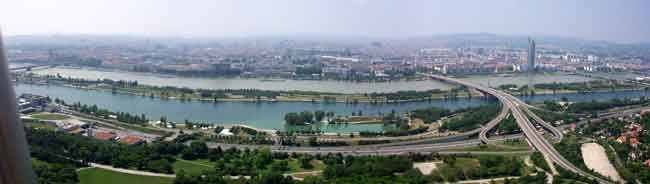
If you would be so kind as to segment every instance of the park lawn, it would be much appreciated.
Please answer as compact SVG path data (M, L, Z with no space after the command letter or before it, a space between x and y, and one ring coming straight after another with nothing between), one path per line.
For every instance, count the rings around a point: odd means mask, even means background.
M118 126L129 129L139 131L145 133L160 135L164 135L168 133L168 132L154 128L147 127L143 126L126 124L127 123L123 123L118 125L116 126Z
M158 177L150 176L144 176L134 175L116 172L108 170L97 168L87 168L89 169L84 169L77 172L80 184L173 184L173 179L169 178Z
M174 172L177 173L182 169L185 173L192 174L200 174L204 171L211 171L215 169L213 164L206 160L194 160L196 161L185 160L178 158L172 165Z
M480 162L478 159L472 158L466 158L460 157L456 159L456 166L460 167L461 168L467 169L472 168L477 168L480 166Z
M453 149L445 150L448 151L456 151L463 152L461 151L474 152L505 152L524 151L528 151L531 149L527 147L512 146L506 145L498 145L487 144L489 145L484 145L469 147L465 148Z
M312 160L311 163L313 167L314 168L308 169L301 168L301 166L299 160L295 159L292 159L288 162L289 172L302 172L315 171L324 170L326 166L322 161L318 160Z
M31 159L32 163L31 161L33 167L41 166L46 165L50 164L49 163L39 160L35 158L33 158Z
M522 148L529 148L528 142L524 139L513 139L515 140L511 140L497 141L496 142L501 144L502 145L513 147Z
M56 127L52 125L38 121L39 120L33 121L26 121L24 120L22 121L25 127L37 129L41 129L53 131L56 130Z
M208 166L214 167L215 163L211 161L208 159L199 159L191 161L192 162L201 164L206 165L210 165Z
M39 113L31 115L32 119L33 118L44 120L62 120L69 119L70 117L66 115L54 113L50 113L44 112L43 113Z

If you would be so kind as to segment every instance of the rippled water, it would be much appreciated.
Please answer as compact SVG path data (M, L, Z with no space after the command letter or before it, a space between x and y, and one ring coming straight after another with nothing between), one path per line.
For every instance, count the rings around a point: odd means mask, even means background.
M103 71L84 69L80 69L62 68L58 67L49 69L34 71L38 74L47 74L54 75L58 74L65 77L91 79L91 80L107 78L115 80L136 80L142 84L161 86L171 86L195 88L210 89L251 89L274 90L293 90L344 93L361 93L384 92L392 92L404 90L416 90L420 91L432 89L450 89L451 85L432 80L422 81L405 81L383 82L356 82L334 81L304 80L280 80L266 81L258 79L226 78L205 78L175 77L167 75L144 73L108 71Z
M260 128L281 130L300 128L302 127L286 127L283 123L283 117L286 113L308 110L312 111L317 110L332 111L339 115L349 115L360 110L365 114L389 113L393 110L403 112L433 106L454 109L481 105L490 101L481 98L450 100L434 100L430 102L416 102L385 104L355 104L331 103L327 104L306 102L225 102L183 102L175 100L164 100L146 97L112 93L56 86L48 86L19 84L14 87L17 94L26 93L33 93L63 99L69 102L80 102L84 104L95 104L102 108L106 108L112 110L139 114L143 113L153 120L165 115L171 121L181 122L186 119L194 121L201 121L210 123L223 124L241 123ZM615 98L646 96L644 91L626 91L624 92L608 92L588 94L539 95L532 97L523 97L523 100L537 102L545 100L558 100L565 97L573 101L580 101L603 100ZM387 128L380 125L320 126L322 130L329 132L346 132L366 130L378 131Z
M280 80L268 81L257 79L227 78L202 78L180 77L157 74L106 70L66 68L61 67L34 71L34 73L55 75L58 74L65 77L80 78L93 80L106 78L116 80L136 80L142 84L161 86L170 86L196 88L211 89L251 89L274 90L294 90L345 93L357 93L390 92L409 90L416 90L421 91L433 89L449 89L453 86L437 81L430 80L422 81L404 81L382 82L356 82L334 81L302 80ZM488 86L496 86L504 84L515 84L520 85L557 82L580 82L594 80L594 79L576 75L571 75L559 73L538 73L536 74L518 74L506 77L497 75L476 75L461 79L464 80Z

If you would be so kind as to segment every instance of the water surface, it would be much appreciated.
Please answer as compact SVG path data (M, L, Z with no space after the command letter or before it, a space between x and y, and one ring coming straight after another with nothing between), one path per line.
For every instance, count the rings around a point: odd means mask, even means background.
M109 92L105 92L57 86L50 86L23 84L17 84L15 88L16 94L31 93L50 96L52 98L59 98L71 102L80 102L84 104L95 104L102 108L106 108L115 111L127 112L139 114L143 113L152 120L164 116L175 122L181 122L186 119L208 123L223 124L241 123L260 128L282 130L295 128L297 127L286 127L283 122L284 114L289 112L312 111L319 110L332 111L339 115L350 115L354 112L361 111L365 114L371 114L390 113L391 111L404 112L420 108L435 107L454 109L476 106L495 101L477 97L470 99L463 98L455 100L435 100L431 101L383 104L374 104L364 103L356 104L330 103L294 102L203 102L194 101L186 102L175 100L167 100L123 94L113 94ZM643 91L622 91L618 92L604 92L588 94L573 94L541 95L525 97L521 97L524 101L539 102L546 100L558 100L564 97L572 101L606 100L616 98L634 98L648 95ZM365 130L380 131L391 127L385 127L373 123L373 125L320 126L321 130L329 132L349 132Z

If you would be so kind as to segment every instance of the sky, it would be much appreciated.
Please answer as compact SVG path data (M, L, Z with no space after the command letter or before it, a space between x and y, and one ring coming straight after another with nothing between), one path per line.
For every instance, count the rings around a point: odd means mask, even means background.
M0 26L6 35L53 34L129 34L149 36L218 37L236 37L280 35L317 35L340 36L394 37L404 37L462 33L489 33L525 36L557 36L621 42L650 42L650 1L643 0L465 0L273 0L57 0L10 0L0 3Z

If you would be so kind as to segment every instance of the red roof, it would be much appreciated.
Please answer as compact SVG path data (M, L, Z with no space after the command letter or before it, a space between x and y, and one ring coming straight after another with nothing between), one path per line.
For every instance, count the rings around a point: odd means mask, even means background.
M70 130L69 132L73 134L81 134L84 130L81 128L77 126L78 127L74 127L76 128Z
M101 140L111 140L115 138L116 136L114 134L110 133L102 132L98 132L100 133L95 133L94 137Z
M617 138L617 141L621 143L626 142L627 139L626 136L621 136Z
M139 137L129 135L129 136L124 137L119 140L119 142L131 145L136 144L143 142L143 141L144 140Z

